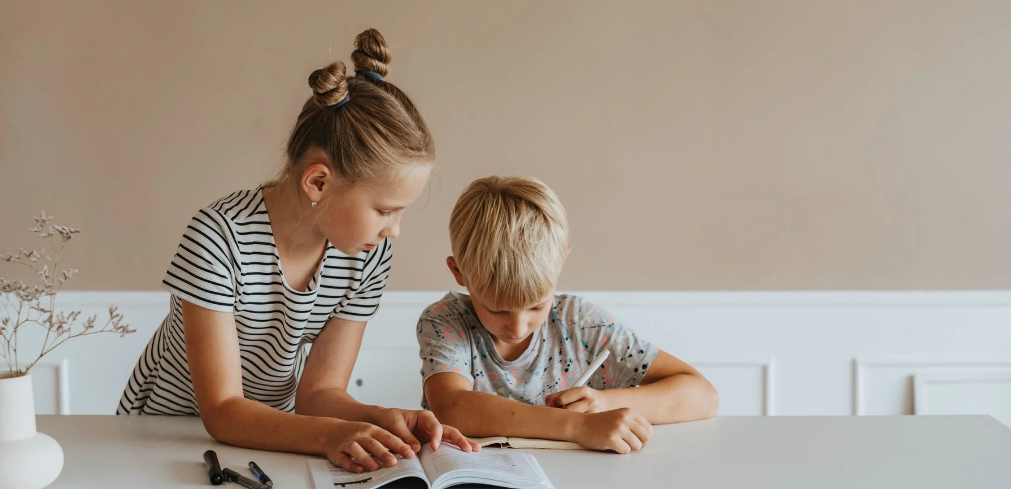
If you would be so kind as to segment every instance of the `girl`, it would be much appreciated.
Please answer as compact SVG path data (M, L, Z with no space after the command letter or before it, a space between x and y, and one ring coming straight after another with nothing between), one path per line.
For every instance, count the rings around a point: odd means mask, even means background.
M126 386L116 413L198 415L211 436L225 443L250 448L326 455L335 465L357 472L380 468L375 458L389 466L397 462L391 451L410 459L426 440L436 449L443 438L470 452L479 448L453 428L441 425L431 412L390 409L357 403L346 390L367 321L374 315L390 271L391 239L398 235L401 216L427 184L435 156L434 144L426 123L409 98L400 89L385 80L391 55L380 32L370 29L357 36L352 56L356 76L346 77L344 64L338 61L309 75L313 95L302 108L287 145L287 162L279 178L254 190L232 193L194 214L162 283L171 295L170 312L147 346Z

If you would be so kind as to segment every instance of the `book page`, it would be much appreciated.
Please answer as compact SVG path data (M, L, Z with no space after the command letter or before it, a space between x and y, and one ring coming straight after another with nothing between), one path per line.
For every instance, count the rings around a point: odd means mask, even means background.
M335 466L326 459L309 459L307 464L315 489L371 489L383 486L403 488L415 487L423 489L430 487L422 465L418 458L405 459L397 454L397 463L391 467L385 467L373 472L354 473Z
M566 450L584 450L586 449L577 443L568 441L529 438L511 437L507 439L509 447L519 449L543 449Z
M484 449L479 452L464 453L451 445L444 445L438 450L433 450L427 444L422 450L420 456L425 472L434 487L439 486L440 479L476 478L481 479L483 483L495 485L500 482L504 485L516 485L512 483L528 481L536 485L546 482L541 472L533 465L537 463L527 454L501 449Z
M509 438L502 436L492 436L494 437L474 438L469 438L474 442L483 447L493 445L507 445Z
M497 445L509 448L524 449L544 449L567 450L582 450L586 449L577 443L568 441L530 438L497 436L496 437L474 438L470 439L477 443L482 447Z

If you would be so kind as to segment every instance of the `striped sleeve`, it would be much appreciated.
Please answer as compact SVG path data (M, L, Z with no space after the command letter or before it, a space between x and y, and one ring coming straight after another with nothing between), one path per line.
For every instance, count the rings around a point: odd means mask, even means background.
M390 240L386 239L381 244L366 260L363 270L363 280L362 284L341 309L335 311L331 316L352 321L366 322L373 318L377 311L382 297L391 268L392 254L392 246Z
M220 213L209 209L202 209L192 218L185 231L178 248L162 282L163 288L181 299L211 310L225 312L232 312L235 301L235 285L232 248L229 244L227 222Z

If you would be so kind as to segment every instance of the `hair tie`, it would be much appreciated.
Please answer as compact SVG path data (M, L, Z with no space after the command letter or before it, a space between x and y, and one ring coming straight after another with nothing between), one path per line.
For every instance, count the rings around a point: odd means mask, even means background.
M374 79L379 81L383 81L383 76L377 72L365 70L360 71L355 71L356 76L362 76Z
M347 103L350 99L349 94L347 94L343 99L335 104L330 106L330 107L335 109L340 107Z

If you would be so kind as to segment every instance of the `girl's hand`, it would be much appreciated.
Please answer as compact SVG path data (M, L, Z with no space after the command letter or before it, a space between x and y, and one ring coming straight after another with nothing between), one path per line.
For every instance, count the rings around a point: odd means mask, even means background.
M606 393L592 388L583 386L570 389L555 393L550 395L545 398L546 405L549 407L559 407L570 411L582 413L598 413L610 410Z
M407 410L392 408L380 408L372 417L372 422L399 437L410 446L413 451L418 452L421 448L421 442L430 442L433 449L438 449L443 439L459 447L463 452L479 451L481 446L462 435L457 429L450 426L441 424L431 411L423 410Z
M645 447L652 435L652 426L644 417L628 408L622 408L605 412L585 415L575 441L584 447L597 450L610 450L623 454L640 450Z
M413 458L414 452L409 445L395 435L384 429L369 423L343 421L337 420L337 424L325 434L325 455L333 464L351 472L360 473L366 471L373 471L381 468L380 461L388 467L396 464L395 453L406 458Z

